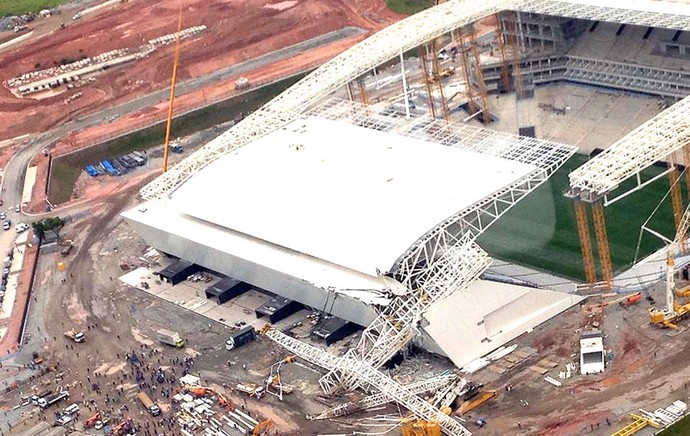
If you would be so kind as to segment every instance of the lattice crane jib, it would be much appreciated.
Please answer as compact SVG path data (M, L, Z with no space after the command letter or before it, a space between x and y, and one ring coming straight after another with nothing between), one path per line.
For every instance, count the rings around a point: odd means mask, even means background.
M574 202L575 213L581 250L586 281L590 284L596 283L597 279L593 253L587 213L587 207L585 203L576 199Z
M433 94L432 81L433 83L432 71L430 71L428 61L428 55L429 45L422 45L418 47L418 56L427 95L428 98L429 112L432 118L436 118L437 116L435 100Z
M674 222L676 231L680 230L684 208L683 204L682 191L680 179L680 174L677 166L672 163L668 163L671 167L668 175L669 179L671 195L671 199Z
M468 232L458 240L456 246L446 247L444 253L425 266L425 274L417 277L415 287L403 280L410 290L406 294L393 299L364 331L357 346L348 351L347 356L355 359L361 359L374 368L378 368L409 344L415 335L417 326L423 315L433 304L444 299L454 292L464 289L476 280L489 266L491 261L487 253L474 242L474 236ZM324 392L331 395L343 390L350 390L359 385L359 381L352 373L348 374L333 370L319 380Z
M603 281L608 289L612 289L613 285L613 271L606 227L604 208L602 201L597 202L592 204L592 212L598 251L599 255Z
M469 47L465 35L460 35L458 39L459 42L458 53L462 65L463 77L465 81L466 91L466 97L468 101L468 111L470 115L474 115L477 110L475 99L473 82L472 81L472 74L470 69L469 54Z
M450 436L471 436L470 432L457 421L439 410L420 398L413 392L379 371L369 366L366 362L345 357L336 357L324 351L288 336L270 326L262 328L261 333L299 357L325 368L336 368L340 373L353 374L363 383L373 387L398 403L420 418L429 421L437 421L441 426L444 433Z
M473 31L469 36L469 40L474 62L474 66L473 70L476 76L477 89L477 93L481 103L482 109L482 120L484 124L488 124L491 120L491 116L489 108L488 93L483 74L479 45L476 39L476 32Z
M506 45L507 43L499 13L494 15L495 23L495 33L496 43L499 54L501 71L501 75L505 93L511 92L510 69L506 52Z

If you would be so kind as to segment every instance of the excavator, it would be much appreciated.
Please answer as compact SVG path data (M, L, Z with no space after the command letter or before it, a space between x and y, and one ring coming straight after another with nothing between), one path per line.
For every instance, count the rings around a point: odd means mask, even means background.
M482 390L483 385L472 382L468 382L463 390L459 395L461 398L462 402L459 408L455 412L457 416L461 416L475 409L496 396L497 392L496 390Z
M209 395L216 396L218 400L219 405L225 408L233 407L232 403L224 395L213 388L209 387L197 386L190 386L186 389L190 394L196 397L201 397Z
M291 363L295 361L296 357L292 355L288 355L287 357L273 364L270 368L270 373L266 380L266 392L279 398L281 402L283 399L283 394L290 394L293 388L287 385L283 385L281 381L280 370L283 364Z
M667 247L666 278L665 307L661 308L654 307L649 309L650 317L650 323L662 328L678 329L677 323L688 316L690 312L690 301L683 304L678 303L674 297L679 294L675 290L675 258L685 250L686 238L688 230L690 226L690 205L686 208L674 239ZM685 296L685 290L681 290L679 296Z
M252 436L257 436L268 435L268 433L273 427L273 423L270 419L266 419L264 420L259 422L255 427L252 432Z

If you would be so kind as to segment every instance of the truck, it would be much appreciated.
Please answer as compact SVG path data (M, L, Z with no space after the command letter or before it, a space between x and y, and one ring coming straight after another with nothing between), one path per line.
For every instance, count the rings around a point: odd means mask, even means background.
M84 333L73 328L72 329L64 333L65 336L71 339L75 342L80 343L84 342L85 338L85 337Z
M69 398L69 393L66 391L60 391L38 399L38 405L41 409L45 409L50 406L64 399Z
M236 331L235 331L227 341L225 347L229 351L244 345L256 339L256 332L252 326L246 326Z
M185 345L185 341L180 337L179 333L163 329L159 329L157 333L158 333L158 338L161 343L178 348L183 348Z
M252 383L240 383L236 385L236 389L241 392L244 393L250 397L255 397L256 399L260 399L264 396L265 391L263 387Z
M155 417L161 414L161 410L157 404L152 401L148 395L144 392L140 392L137 397L151 415Z
M49 395L52 394L52 390L46 390L34 395L30 396L30 401L32 405L37 406L38 404L39 399L40 399Z

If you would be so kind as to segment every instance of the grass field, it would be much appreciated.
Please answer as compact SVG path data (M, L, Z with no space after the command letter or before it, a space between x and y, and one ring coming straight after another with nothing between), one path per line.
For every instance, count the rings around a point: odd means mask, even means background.
M434 5L435 2L432 0L385 0L388 8L398 13L411 15L430 7Z
M64 203L70 199L77 179L83 170L84 166L97 163L105 159L121 156L136 150L142 151L163 143L165 128L166 123L162 122L153 126L81 151L53 159L48 197L53 204ZM303 77L304 73L284 80L253 90L235 98L229 99L174 119L172 126L172 137L182 137L240 117L252 112Z
M660 432L658 436L685 436L690 435L690 416L686 416L686 417L682 419L668 428Z
M48 9L67 2L67 0L0 0L0 16L16 15L32 13L37 13L44 9Z
M582 260L572 200L562 196L568 187L568 174L587 160L586 156L576 154L550 180L519 203L483 235L479 239L479 244L494 257L575 279L584 280ZM669 188L668 178L664 177L645 188L606 208L607 229L614 269L620 271L634 262L641 226L647 219ZM674 235L670 198L666 199L649 223L649 227L672 239ZM645 231L642 240L639 258L661 247L663 242ZM653 166L642 174L648 178L662 170ZM622 185L617 192L622 192L632 186L632 181ZM590 214L590 233L594 239L594 233Z

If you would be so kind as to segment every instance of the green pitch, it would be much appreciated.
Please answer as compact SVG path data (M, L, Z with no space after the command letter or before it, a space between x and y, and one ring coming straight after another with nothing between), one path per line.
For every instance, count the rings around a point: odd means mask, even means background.
M586 156L577 155L572 158L544 184L519 203L481 236L477 242L494 257L571 278L584 280L583 266L572 200L562 195L568 188L568 174L588 160ZM614 273L625 269L634 263L641 226L648 218L669 189L668 177L663 177L653 183L606 208L606 221ZM670 197L667 197L646 226L672 239L675 234ZM658 249L663 245L662 241L645 231L642 236L638 260ZM661 172L662 168L652 167L642 173L643 180ZM627 181L613 195L622 193L634 186L634 181ZM591 213L589 219L595 257L598 263Z
M33 13L37 13L41 10L51 8L66 2L68 0L0 0L0 16L15 15Z

